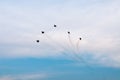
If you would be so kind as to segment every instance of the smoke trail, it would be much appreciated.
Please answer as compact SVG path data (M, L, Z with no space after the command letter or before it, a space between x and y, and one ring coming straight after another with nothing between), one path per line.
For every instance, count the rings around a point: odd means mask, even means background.
M80 56L78 55L79 51L79 46L81 38L79 38L79 39L76 44L76 46L73 42L71 36L71 32L70 31L66 32L68 33L68 44L69 46L72 50L71 56L67 53L66 52L62 52L62 54L66 56L70 56L71 59L72 57L72 59L77 61L81 61L86 64L88 65L84 59ZM49 41L51 42L49 44L53 45L54 46L56 47L54 48L59 47L64 51L67 51L68 53L68 49L66 47L55 40L44 31L41 31L41 32L45 38L46 37L48 40ZM57 25L52 26L54 27L54 30L52 32L54 33L56 29ZM53 33L52 37L54 35ZM37 42L38 42L38 41L37 40Z
M73 43L70 35L71 34L68 30L68 37L70 45L73 49L72 50L73 54L76 58L76 59L80 60L80 58L75 50L76 50L76 48Z
M54 46L56 47L54 48L59 47L64 51L68 51L66 47L59 43L50 36L49 35L45 33L46 34L44 34L46 38L50 41L50 44L51 42L53 46ZM63 55L68 56L68 54L67 53L63 53ZM54 44L55 44L56 45L54 45Z
M79 51L79 44L81 39L80 37L76 44L76 46L74 46L74 45L71 38L70 33L69 31L68 33L68 37L71 47L72 45L73 50L72 51L75 58L78 62L81 61L84 63L86 63L84 64L90 68L90 66L88 64L83 58L78 55Z
M76 50L73 42L72 43L71 34L68 30L68 38L70 45L69 45L71 49L72 47L72 55L74 55L74 57L78 62L80 60L78 56L75 51Z
M76 46L77 51L79 51L79 46L80 40L78 40Z

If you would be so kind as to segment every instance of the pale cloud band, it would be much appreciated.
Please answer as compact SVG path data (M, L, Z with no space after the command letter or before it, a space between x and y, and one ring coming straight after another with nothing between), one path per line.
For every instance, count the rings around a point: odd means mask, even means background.
M42 80L48 77L46 76L48 75L42 74L22 74L20 75L10 75L0 76L0 80Z
M120 45L120 31L119 33L120 27L120 22L119 24L120 18L120 4L119 6L120 1L119 0L109 1L98 0L84 1L75 1L71 0L67 1L63 1L63 3L55 5L57 2L53 4L51 3L46 4L48 5L37 5L33 7L31 6L27 6L23 5L22 7L17 3L18 5L13 5L10 3L4 4L6 5L1 5L0 12L0 18L3 20L0 20L0 38L1 36L0 43L0 56L3 57L9 57L7 58L14 57L54 57L59 56L61 55L56 55L64 52L58 45L57 50L55 46L51 46L46 44L44 44L44 38L42 44L40 44L40 46L34 42L35 40L39 38L41 39L40 31L44 29L48 31L53 24L57 24L60 28L60 30L55 34L59 36L60 40L59 41L57 36L54 37L57 41L63 44L65 44L60 41L64 41L65 38L66 40L66 36L64 36L64 31L65 33L68 29L69 30L73 32L73 38L77 38L75 37L79 35L83 37L83 41L81 41L80 51L80 55L87 54L84 52L89 52L90 55L94 56L93 59L98 62L94 62L100 64L101 64L109 66L120 67L120 49L119 51ZM54 52L54 47L56 50ZM62 36L59 35L61 34Z

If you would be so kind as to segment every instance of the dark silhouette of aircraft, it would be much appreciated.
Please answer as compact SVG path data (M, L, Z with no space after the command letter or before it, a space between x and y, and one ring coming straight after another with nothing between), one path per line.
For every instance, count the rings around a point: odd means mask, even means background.
M54 24L54 27L56 27L58 26Z
M70 34L69 30L68 33L69 34Z
M42 31L40 32L43 34L46 32Z
M37 43L39 43L39 40L36 40Z
M79 40L82 40L82 38L79 38Z

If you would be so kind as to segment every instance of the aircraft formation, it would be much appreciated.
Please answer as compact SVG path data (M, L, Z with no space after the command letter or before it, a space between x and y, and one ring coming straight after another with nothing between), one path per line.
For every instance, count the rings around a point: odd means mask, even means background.
M80 41L83 39L80 37L78 37L78 39L75 45L74 42L72 40L71 36L72 32L68 31L66 33L68 36L68 42L71 47L73 47L72 51L73 50L72 52L73 56L71 58L75 59L79 61L79 60L83 61L85 60L82 60L82 56L81 58L79 54L79 49ZM48 33L46 32L43 30L42 29L41 34L46 37L47 37L47 39L54 43L56 43L56 45L64 49L65 51L65 46L64 46L57 42L53 39L51 38L52 34L51 36L45 33ZM55 24L51 27L56 28L57 28L59 27ZM70 55L68 53L64 52L62 53L65 55ZM40 43L40 40L38 39L35 41L38 43ZM54 32L54 34L55 34L55 33ZM59 36L59 35L58 34L58 36Z

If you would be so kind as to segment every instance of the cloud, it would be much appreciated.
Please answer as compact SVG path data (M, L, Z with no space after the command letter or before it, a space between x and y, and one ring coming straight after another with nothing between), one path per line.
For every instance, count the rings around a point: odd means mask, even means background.
M47 77L46 76L45 74L23 74L21 75L8 75L2 76L1 75L0 80L39 80L40 79L41 80Z
M105 65L107 64L113 67L113 63L115 63L114 65L120 66L119 64L120 62L119 58L120 56L120 49L119 51L120 43L120 31L119 33L120 25L120 12L119 5L120 1L118 0L113 0L115 1L110 0L105 1L101 0L95 0L75 1L71 0L69 1L64 1L59 4L58 3L60 2L51 3L47 3L43 1L44 5L39 4L35 5L31 3L28 3L31 5L27 6L23 5L21 8L21 4L17 3L6 3L9 5L1 5L0 12L0 18L3 20L0 20L0 38L1 36L0 42L1 46L0 47L0 55L6 57L34 57L59 56L61 56L56 54L61 54L61 52L67 52L71 51L67 45L68 44L67 39L66 31L70 30L72 33L72 38L74 43L76 42L76 38L80 36L84 39L81 41L80 52L77 53L80 55L88 55L88 53L93 56L93 60L91 60L98 61L93 63L97 63ZM51 29L51 25L53 25L54 24L58 24L58 30L56 30L56 34L52 37L56 40L53 41L58 41L58 43L64 45L65 49L61 48L60 46L56 47L56 43L51 44L51 41L46 41L46 37L43 38L43 36L39 34L41 30L45 30L52 34L50 31L55 31ZM40 39L42 43L40 45L35 43L35 39ZM10 5L12 4L19 4L17 5ZM32 5L34 6L29 6Z

